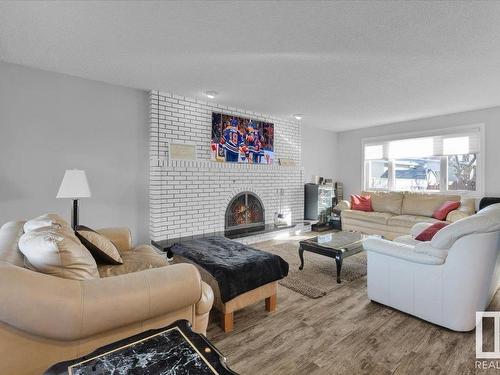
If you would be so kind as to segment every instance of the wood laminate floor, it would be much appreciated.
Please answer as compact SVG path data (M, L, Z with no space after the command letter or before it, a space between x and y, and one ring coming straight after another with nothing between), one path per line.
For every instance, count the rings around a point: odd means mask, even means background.
M241 374L448 374L500 374L500 369L481 370L475 369L475 333L458 333L439 327L393 309L368 300L365 276L319 299L310 299L281 286L278 290L278 312L266 313L263 302L246 308L235 313L235 330L227 335L219 328L216 314L212 314L207 336L225 355L231 368ZM489 310L500 310L500 296L497 292ZM492 327L485 321L485 330L492 332ZM332 260L332 273L336 268Z

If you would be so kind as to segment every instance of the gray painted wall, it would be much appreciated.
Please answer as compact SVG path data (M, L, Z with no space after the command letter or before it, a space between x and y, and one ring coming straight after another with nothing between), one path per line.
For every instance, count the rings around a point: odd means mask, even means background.
M337 164L336 155L337 133L326 130L301 125L302 141L302 163L304 170L304 179L306 183L312 181L312 176L320 176L328 178L332 178L336 181L337 170L336 169Z
M127 226L131 228L135 243L149 241L148 168L148 139L147 96L146 92L0 62L0 224L9 220L30 218L47 212L56 212L70 220L71 201L55 197L65 169L76 168L86 170L93 198L80 201L80 223L93 227L114 226Z
M485 150L486 154L485 161L485 174L484 178L485 186L485 195L500 196L500 170L498 166L500 159L499 143L500 139L500 107L466 112L396 123L340 133L337 134L337 169L338 179L344 183L345 196L352 194L359 193L361 189L361 146L363 138L389 135L394 134L439 129L464 125L485 124Z

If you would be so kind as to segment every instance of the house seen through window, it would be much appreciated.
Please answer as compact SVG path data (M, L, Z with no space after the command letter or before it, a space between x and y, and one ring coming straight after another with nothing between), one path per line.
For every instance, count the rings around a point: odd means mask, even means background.
M475 127L457 132L428 136L400 139L364 141L364 188L374 190L441 192L451 191L462 192L477 192L481 177L479 168L480 156L480 139L481 127Z

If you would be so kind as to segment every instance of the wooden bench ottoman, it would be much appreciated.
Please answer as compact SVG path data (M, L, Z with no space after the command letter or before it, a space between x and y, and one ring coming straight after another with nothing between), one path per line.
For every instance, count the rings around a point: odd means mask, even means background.
M265 309L270 312L276 311L277 305L277 281L287 275L288 271L288 264L279 257L238 243L237 242L218 237L196 240L196 245L191 241L182 242L182 244L174 244L168 249L169 255L173 257L173 263L191 263L197 267L203 281L210 285L214 293L214 303L213 307L220 313L222 329L226 332L232 331L234 326L233 322L234 312L248 306L263 300L265 300ZM208 267L198 263L196 256L192 255L189 249L199 248L201 246L206 246L208 253L213 247L215 241L218 247L228 245L237 249L239 257L246 252L253 254L257 252L266 254L270 257L277 257L279 266L274 268L280 268L278 280L274 275L274 280L254 287L250 290L245 291L229 299L225 298L221 289L220 282L214 274L218 274L219 269L228 267L227 261L230 263L231 252L227 258L219 258L221 261L220 267ZM182 251L178 251L181 246L176 247L176 245L182 245ZM205 268L211 268L211 273ZM256 269L252 272L259 272ZM239 272L238 268L235 272Z

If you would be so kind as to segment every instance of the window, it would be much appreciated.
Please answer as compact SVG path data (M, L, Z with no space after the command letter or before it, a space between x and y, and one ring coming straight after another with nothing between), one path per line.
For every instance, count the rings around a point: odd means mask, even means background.
M403 191L426 191L424 190L440 191L440 158L434 157L423 157L421 158L402 158L394 160L395 169L394 190Z
M384 160L368 160L365 167L366 169L366 174L369 180L367 185L375 189L388 189L389 185L388 184L388 162Z
M448 180L447 189L450 190L476 191L477 167L477 152L472 154L463 154L449 155L447 158L447 178Z
M363 142L364 158L364 188L372 190L415 191L432 192L479 192L480 179L481 177L479 167L480 162L481 126L473 126L427 136L417 136L394 139L380 140L379 138Z

